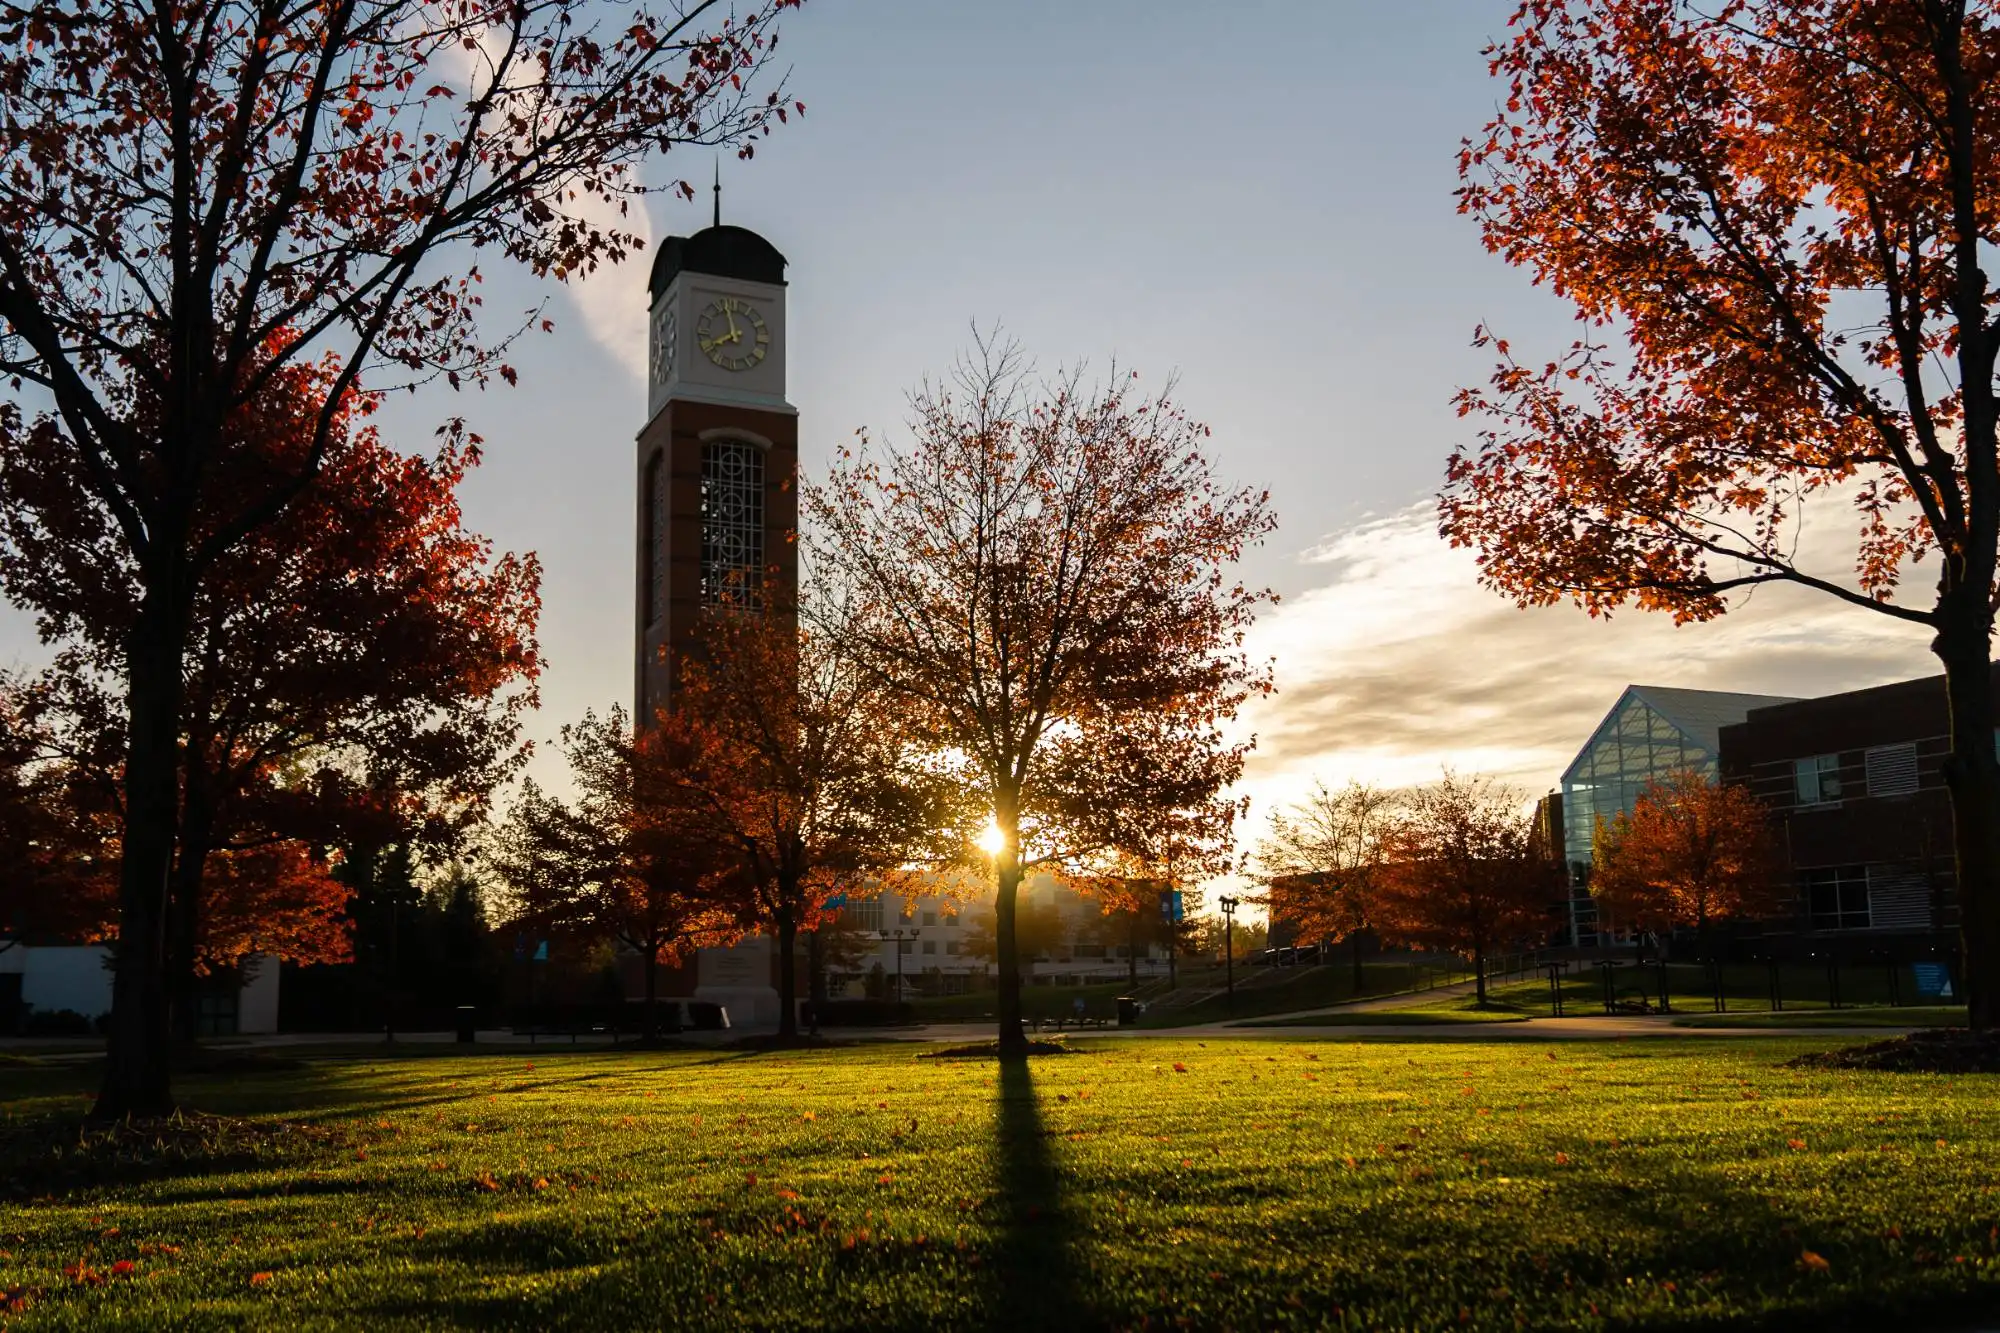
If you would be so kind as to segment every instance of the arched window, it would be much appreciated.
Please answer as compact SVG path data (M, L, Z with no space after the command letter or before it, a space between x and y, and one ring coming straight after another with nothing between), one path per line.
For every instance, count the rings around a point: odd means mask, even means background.
M703 443L700 501L702 523L701 594L704 605L756 606L760 601L764 559L764 456L759 446L745 441L725 439Z
M663 453L656 453L648 466L646 492L646 548L650 562L647 604L647 624L656 624L664 617L669 593L669 556L667 538L668 475Z

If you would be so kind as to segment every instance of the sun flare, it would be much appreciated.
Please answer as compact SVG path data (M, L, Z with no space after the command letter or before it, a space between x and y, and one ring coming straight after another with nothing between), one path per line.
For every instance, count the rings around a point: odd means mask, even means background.
M997 823L996 819L990 818L976 841L978 846L989 855L998 855L1006 847L1006 836Z

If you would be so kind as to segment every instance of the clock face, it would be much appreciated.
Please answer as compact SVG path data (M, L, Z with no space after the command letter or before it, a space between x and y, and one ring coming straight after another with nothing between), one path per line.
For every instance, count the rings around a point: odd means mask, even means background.
M709 302L699 314L695 331L700 349L714 364L732 372L747 371L763 361L769 351L770 335L764 316L742 298L723 296Z
M677 330L675 309L671 302L663 302L653 316L650 344L650 366L653 383L664 383L671 375L676 353Z

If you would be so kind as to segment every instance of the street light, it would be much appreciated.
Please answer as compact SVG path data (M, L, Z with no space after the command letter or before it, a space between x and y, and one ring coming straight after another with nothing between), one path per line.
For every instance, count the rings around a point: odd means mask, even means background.
M1226 1005L1229 1012L1233 1015L1233 915L1239 904L1239 899L1229 896L1222 896L1218 901L1225 918L1225 950L1227 997Z
M896 1000L900 1003L905 999L902 962L903 954L902 943L907 938L914 941L918 934L916 929L906 931L900 927L885 933L895 942L896 964Z

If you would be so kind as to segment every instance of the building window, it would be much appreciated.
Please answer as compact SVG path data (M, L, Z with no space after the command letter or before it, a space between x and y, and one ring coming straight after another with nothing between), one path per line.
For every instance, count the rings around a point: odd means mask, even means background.
M701 562L701 594L704 605L756 606L760 598L764 561L764 455L759 447L745 441L712 441L703 445L701 492L702 539Z
M1871 748L1865 752L1866 794L1871 797L1903 795L1918 791L1918 772L1916 748L1914 742L1894 745Z
M1828 754L1794 760L1795 783L1797 802L1802 805L1815 805L1839 800L1842 793L1841 784L1838 776L1839 756Z
M650 561L647 610L647 624L657 624L664 617L669 591L668 575L669 557L667 536L668 522L668 471L664 464L664 455L656 453L648 467L646 491L647 500L646 547Z
M947 955L959 955L961 951L961 945L959 940L947 940L945 946L945 951Z
M1916 865L1876 864L1868 867L1870 927L1877 930L1928 929L1933 927L1934 911L1934 895L1928 876Z
M1868 929L1871 924L1867 868L1855 866L1805 871L1802 877L1813 929L1826 931Z
M922 912L921 925L924 927L934 927L937 923L937 915L934 909L926 909Z
M882 902L878 899L868 899L849 902L842 911L842 921L851 928L859 930L878 931L882 928Z
M936 942L932 940L924 940L922 943L922 953L928 955L934 955L937 951Z

